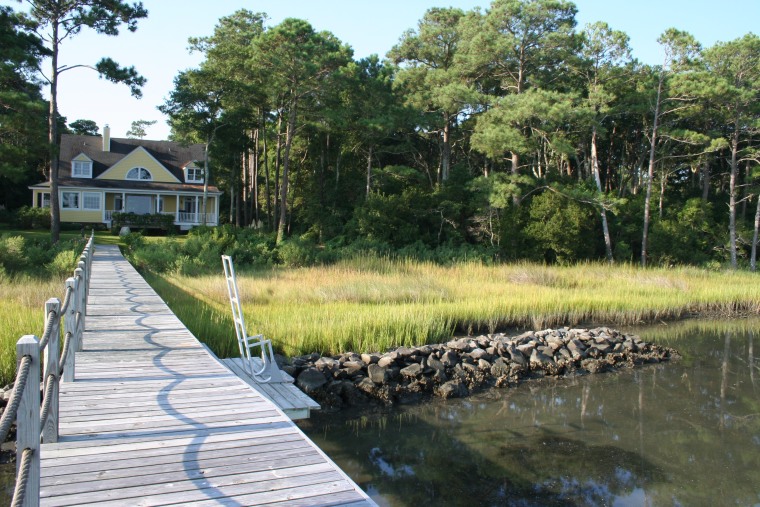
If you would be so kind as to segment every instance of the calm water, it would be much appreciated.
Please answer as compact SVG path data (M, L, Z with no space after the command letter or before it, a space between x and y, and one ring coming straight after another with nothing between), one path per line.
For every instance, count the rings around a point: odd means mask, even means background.
M677 348L684 357L678 362L578 378L527 382L517 388L493 390L465 400L433 401L420 405L368 412L348 412L320 415L300 424L307 434L381 505L401 506L584 505L639 506L760 505L760 359L760 319L726 322L695 321L633 330L645 339Z

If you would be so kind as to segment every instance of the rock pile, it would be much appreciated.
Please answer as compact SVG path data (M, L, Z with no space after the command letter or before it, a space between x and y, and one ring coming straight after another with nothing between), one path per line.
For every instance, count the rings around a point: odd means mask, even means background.
M515 385L522 379L604 372L611 369L665 361L679 356L675 350L644 342L638 336L625 334L612 329L602 327L594 329L572 329L566 328L527 332L513 337L500 334L458 339L442 344L402 347L383 354L345 353L339 356L323 357L318 354L295 357L282 368L294 377L298 386L325 407L337 408L379 402L387 404L414 402L429 394L444 398L463 397L477 389Z

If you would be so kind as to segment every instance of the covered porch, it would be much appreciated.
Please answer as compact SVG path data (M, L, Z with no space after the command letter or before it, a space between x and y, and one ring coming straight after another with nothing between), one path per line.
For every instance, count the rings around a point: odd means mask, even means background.
M134 213L139 215L160 213L173 216L175 224L182 230L186 230L198 225L218 225L219 209L219 200L217 195L208 195L205 209L203 209L203 195L196 193L181 193L155 192L151 193L128 191L110 192L106 190L103 220L110 228L113 213Z

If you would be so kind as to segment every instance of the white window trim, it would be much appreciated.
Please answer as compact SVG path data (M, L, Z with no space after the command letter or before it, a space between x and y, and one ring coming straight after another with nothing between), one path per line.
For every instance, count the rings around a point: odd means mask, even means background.
M50 193L48 192L41 192L40 195L40 203L42 208L50 208Z
M185 168L185 183L204 183L204 178L203 169L199 167L195 166L189 166ZM189 177L191 169L194 173L202 175L199 178L194 178L192 179Z
M80 192L68 191L61 191L61 196L60 205L61 209L66 210L77 210L81 209L81 205L82 205ZM72 194L76 195L76 202L77 206L74 207L70 206L64 206L64 194Z
M134 167L128 171L125 177L126 180L135 181L153 181L152 173L146 168L142 167ZM150 178L145 179L139 178L140 170L145 171ZM138 178L131 177L129 176L132 171L137 171Z
M71 168L71 174L73 178L92 178L92 165L93 165L91 161L87 161L73 160ZM76 174L75 168L77 164L81 164L84 166L86 174Z
M102 208L102 194L98 192L82 192L81 201L81 205L83 210L94 211L100 211ZM98 207L86 207L86 197L96 196L98 200Z

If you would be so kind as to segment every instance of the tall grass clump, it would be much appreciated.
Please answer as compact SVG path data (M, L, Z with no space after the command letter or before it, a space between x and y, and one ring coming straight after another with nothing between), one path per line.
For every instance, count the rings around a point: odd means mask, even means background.
M54 245L45 237L28 237L18 234L3 234L0 238L0 384L5 385L14 379L16 366L16 343L20 337L27 334L42 335L44 324L44 302L51 297L57 297L63 299L65 278L72 275L85 242L80 238L63 240Z

